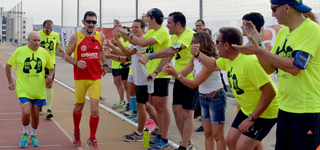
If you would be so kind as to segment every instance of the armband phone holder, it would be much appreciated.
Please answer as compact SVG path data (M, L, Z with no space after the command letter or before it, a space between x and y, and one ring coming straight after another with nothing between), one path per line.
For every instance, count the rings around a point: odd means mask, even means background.
M311 57L312 56L308 53L303 51L294 51L293 54L295 59L293 63L296 66L301 69L306 69L306 67Z

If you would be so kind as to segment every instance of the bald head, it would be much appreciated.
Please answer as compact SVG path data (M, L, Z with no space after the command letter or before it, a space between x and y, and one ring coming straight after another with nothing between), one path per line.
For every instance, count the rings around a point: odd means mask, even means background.
M40 34L36 31L33 31L28 34L28 39L32 37L33 36L39 36L41 38Z
M36 31L33 31L29 33L28 38L28 46L30 49L35 51L38 50L38 49L40 45L41 38L40 34Z

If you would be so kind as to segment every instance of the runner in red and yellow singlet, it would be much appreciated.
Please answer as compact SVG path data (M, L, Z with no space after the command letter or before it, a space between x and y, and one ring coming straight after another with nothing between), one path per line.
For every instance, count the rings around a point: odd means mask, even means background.
M73 145L77 147L81 147L80 134L80 128L79 126L86 97L87 89L89 93L91 109L91 114L89 123L90 127L90 137L87 142L87 146L92 150L99 150L95 136L97 129L99 121L99 102L101 90L101 75L104 76L108 72L108 68L105 57L100 57L102 50L102 43L105 39L105 36L94 30L97 22L97 17L95 13L91 11L87 11L84 16L84 20L81 21L85 26L83 30L76 33L70 38L69 43L65 57L66 61L74 65L74 84L76 100L76 104L73 111L74 131L74 136ZM104 64L101 70L100 60ZM73 52L74 54L74 58L70 57Z

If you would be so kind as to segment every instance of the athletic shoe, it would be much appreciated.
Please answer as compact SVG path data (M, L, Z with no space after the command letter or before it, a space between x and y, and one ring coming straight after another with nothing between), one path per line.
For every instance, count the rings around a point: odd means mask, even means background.
M92 150L100 150L98 147L97 140L95 139L88 138L87 142L87 146Z
M123 136L124 140L128 142L132 142L143 141L143 134L141 135L137 135L139 134L134 131L132 134L126 135Z
M154 127L155 123L154 121L149 121L149 125L145 126L145 128L150 129L152 129Z
M29 134L25 133L23 133L19 144L20 147L27 147L28 142L28 138Z
M43 109L44 108L40 107L39 115L43 115L44 114Z
M100 96L100 100L103 101L107 100L106 99L105 97Z
M157 135L154 139L149 141L149 145L152 146L160 142L162 140L158 138L158 137Z
M137 117L132 120L132 121L136 123L138 122L138 116L135 116Z
M53 117L53 116L52 112L49 108L46 113L46 119L49 119Z
M116 109L124 109L126 107L126 103L124 100L123 102L119 101L117 104L113 104L115 105L111 108Z
M131 120L137 117L137 114L132 113L131 115L126 118L129 119Z
M158 127L152 131L149 135L151 137L156 137L158 135L159 129Z
M187 150L196 150L192 142L190 141L192 140L190 140L186 149Z
M151 122L151 120L149 119L147 119L145 125L146 126L148 126Z
M32 145L32 146L37 147L39 146L39 141L37 139L36 135L31 135L31 137L30 138L32 142L31 141Z
M130 116L133 112L133 111L134 110L130 109L124 112L125 117L126 116Z
M80 132L74 132L73 136L74 135L73 141L73 145L76 147L80 147L81 145Z
M159 149L160 150L170 148L170 146L169 142L165 143L161 140L161 141L154 145L149 147L148 150L153 150L154 149L158 150Z
M127 111L127 109L125 108L122 109L121 110L120 108L119 113L123 113Z

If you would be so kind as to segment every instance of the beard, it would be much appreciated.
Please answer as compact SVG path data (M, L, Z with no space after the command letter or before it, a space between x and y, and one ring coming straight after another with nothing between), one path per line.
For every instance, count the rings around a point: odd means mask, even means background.
M92 34L94 30L93 27L88 27L87 29L87 33Z

